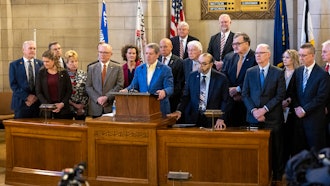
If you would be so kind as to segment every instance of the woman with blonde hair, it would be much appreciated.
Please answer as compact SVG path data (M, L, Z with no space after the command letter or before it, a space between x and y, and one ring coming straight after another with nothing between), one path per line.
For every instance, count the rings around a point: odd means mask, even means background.
M79 64L77 51L71 50L70 50L65 53L66 65L68 73L69 76L71 81L72 87L72 92L71 97L69 101L71 111L76 120L84 120L86 116L86 112L88 100L88 96L86 91L86 87L87 73L80 69L78 69L78 64Z
M40 69L39 74L37 78L36 85L36 94L38 98L42 104L53 104L57 107L52 111L52 118L68 119L72 119L72 115L70 111L69 99L70 99L72 91L71 82L67 72L59 63L59 59L55 56L53 52L47 49L42 55L42 59L44 66Z
M284 141L283 146L284 144L284 157L284 164L293 154L292 155L293 144L293 130L295 122L294 108L291 107L292 95L292 91L294 88L294 78L292 78L292 77L294 73L295 69L299 67L299 56L297 51L293 49L288 49L283 53L282 57L283 57L284 72L286 84L286 96L284 100L282 101L282 105L284 112L285 121L283 127Z

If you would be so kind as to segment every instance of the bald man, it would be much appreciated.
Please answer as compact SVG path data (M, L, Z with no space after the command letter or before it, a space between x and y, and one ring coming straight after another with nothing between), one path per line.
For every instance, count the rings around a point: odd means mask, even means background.
M173 54L172 53L173 46L171 40L167 38L163 38L160 42L160 54L159 61L168 66L172 69L174 89L173 95L169 98L170 102L171 110L171 112L173 112L177 109L177 105L179 104L182 94L185 80L184 78L183 67L183 60L177 56Z

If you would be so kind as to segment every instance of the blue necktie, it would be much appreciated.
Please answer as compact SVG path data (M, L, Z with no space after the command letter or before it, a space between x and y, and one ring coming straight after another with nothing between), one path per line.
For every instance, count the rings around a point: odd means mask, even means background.
M260 77L261 87L265 86L264 85L264 78L265 80L264 73L264 69L261 69L260 72Z
M303 93L305 90L308 78L308 70L309 69L305 68L303 76Z

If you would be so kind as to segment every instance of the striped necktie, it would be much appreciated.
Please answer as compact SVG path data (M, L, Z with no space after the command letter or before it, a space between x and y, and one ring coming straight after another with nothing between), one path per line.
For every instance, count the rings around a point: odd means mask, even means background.
M225 44L225 33L221 33L220 49L220 59L222 59L222 56Z
M305 90L308 78L308 70L306 67L303 74L303 93Z
M180 39L180 56L179 56L182 60L184 56L184 50L183 43L183 39Z
M28 81L30 89L33 93L34 89L34 76L32 64L32 61L29 60L28 63L29 63L28 65L28 69L29 81Z

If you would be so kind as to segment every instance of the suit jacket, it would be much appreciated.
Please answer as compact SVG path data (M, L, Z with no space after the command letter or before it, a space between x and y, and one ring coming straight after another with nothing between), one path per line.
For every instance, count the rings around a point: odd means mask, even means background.
M170 105L169 98L173 93L174 86L173 85L173 77L172 73L171 68L165 65L160 62L157 62L157 64L149 86L148 87L147 80L147 64L143 64L136 68L135 75L132 82L127 88L128 90L132 89L136 89L140 92L147 92L151 94L151 95L155 95L157 90L165 90L166 94L166 97L162 100L160 102L160 109L163 115L164 116L169 113L170 113Z
M123 71L121 65L119 65L110 61L108 66L106 75L104 85L102 85L102 76L101 78L102 70L102 65L100 61L94 63L88 67L87 75L86 90L88 95L90 99L89 106L89 115L94 116L99 116L104 113L108 113L112 112L112 106L114 99L114 95L111 94L111 92L117 92L123 88L124 84L124 80ZM103 107L97 103L97 99L101 96L108 96L108 104L104 107Z
M177 56L180 56L180 41L179 36L177 36L170 38L171 41L173 46L172 53ZM184 55L183 59L184 59L188 57L188 53L187 44L191 41L195 40L199 41L200 40L194 37L189 35L188 36L187 41L186 43Z
M329 79L328 74L318 65L316 63L311 72L305 88L305 92L302 91L303 87L303 80L304 66L297 68L295 72L293 77L295 81L295 87L294 91L295 93L292 102L294 108L298 106L302 107L306 113L304 117L299 120L306 127L304 131L305 131L310 147L314 146L318 149L324 147L325 136L325 111L324 111L329 94ZM322 141L318 141L317 137Z
M20 108L24 105L25 105L25 101L29 94L33 94L36 95L36 93L35 92L31 92L26 74L23 57L10 63L9 70L9 76L10 86L13 92L12 98L11 109L16 110ZM35 79L37 79L38 73L40 68L43 64L42 60L34 59L34 63ZM39 104L40 102L39 101L34 104Z
M173 77L174 90L172 95L170 96L171 112L173 112L177 109L177 105L179 104L183 91L183 89L185 81L183 67L183 60L177 56L173 54L172 54L168 64L172 71ZM160 56L159 59L161 61L163 56Z
M265 124L275 125L279 125L283 123L283 116L282 101L284 98L286 93L286 89L284 75L283 70L276 67L272 65L270 65L267 76L265 78L263 87L261 87L260 80L260 71L259 66L255 66L250 68L246 71L246 75L244 81L242 95L244 103L247 109L247 122L257 124L258 122L250 111L255 108L261 108L265 106L270 110L265 115L266 120Z
M233 51L232 45L233 41L234 33L232 32L230 32L225 44L221 57L220 54L220 46L221 36L221 32L219 32L211 37L208 47L207 52L211 54L212 55L214 60L218 61L221 59L223 59L226 54L232 51Z
M59 71L58 88L58 94L59 102L63 102L64 106L61 110L59 114L70 114L70 109L69 100L71 96L72 92L72 87L70 78L66 70L62 70L64 71ZM41 68L36 82L36 93L38 98L42 104L49 104L53 103L50 96L48 89L48 81L47 74L48 76L47 69L45 68Z
M183 60L183 69L185 81L186 83L188 80L189 76L192 71L193 67L193 60L192 60L188 58L187 58Z
M253 66L257 65L255 58L255 52L252 50L250 50L247 54L245 58L240 71L238 77L236 77L237 71L237 64L239 60L239 55L236 53L232 52L228 54L227 55L223 61L224 63L224 67L222 71L227 77L229 81L229 87L235 87L240 86L241 90L242 89L245 76L247 69Z
M190 122L195 123L199 121L200 114L199 112L200 90L200 73L197 71L193 71L190 75L186 83L184 93L181 102L178 107L178 111L185 112L187 105L191 104L190 105L189 115ZM208 93L208 97L207 102L206 109L220 109L225 112L226 110L228 95L228 81L225 75L211 68L211 75ZM206 123L200 123L203 125Z

